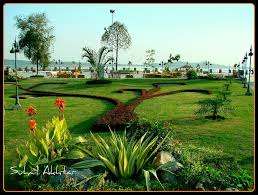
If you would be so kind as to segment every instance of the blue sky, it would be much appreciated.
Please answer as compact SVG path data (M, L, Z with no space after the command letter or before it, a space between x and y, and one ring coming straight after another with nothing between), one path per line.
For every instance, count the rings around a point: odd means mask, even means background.
M101 46L100 39L105 27L111 25L111 18L110 9L115 9L114 21L120 21L126 25L132 38L132 45L129 49L120 51L119 59L119 63L127 64L129 60L136 64L142 64L145 59L145 51L148 49L155 49L156 53L155 58L155 62L159 63L163 60L167 60L170 53L181 55L182 61L197 62L208 60L212 63L228 65L240 62L245 53L254 43L254 8L253 4L4 4L4 59L13 59L13 55L9 53L10 48L14 39L18 32L15 26L15 16L20 15L26 16L32 13L39 12L45 12L50 22L50 25L54 26L55 41L52 50L52 59L60 59L64 61L87 61L81 58L82 50L83 46L88 46L94 49L99 49ZM27 59L21 54L19 54L19 59Z

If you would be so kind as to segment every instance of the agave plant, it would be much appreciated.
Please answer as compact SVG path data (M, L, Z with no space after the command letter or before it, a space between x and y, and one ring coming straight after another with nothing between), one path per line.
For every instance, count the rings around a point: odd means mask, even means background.
M100 48L98 52L95 51L89 48L85 47L83 49L84 53L83 53L82 57L86 57L91 65L94 71L95 70L97 73L97 80L99 79L103 79L104 77L104 68L109 62L113 60L113 58L108 56L107 56L112 50L109 49L105 46L104 46Z
M90 159L82 161L73 165L73 168L79 169L83 169L98 166L102 166L104 167L117 178L131 178L139 173L143 173L145 177L146 181L147 189L149 189L149 183L150 173L154 175L159 182L155 169L145 170L150 160L158 150L169 135L168 133L161 143L157 144L158 136L154 137L146 137L146 133L138 140L131 139L130 142L126 137L126 132L121 136L117 134L110 130L111 132L111 137L105 139L98 135L93 135L91 132L91 136L94 142L94 150L90 151L83 148L80 149L90 155L94 159Z

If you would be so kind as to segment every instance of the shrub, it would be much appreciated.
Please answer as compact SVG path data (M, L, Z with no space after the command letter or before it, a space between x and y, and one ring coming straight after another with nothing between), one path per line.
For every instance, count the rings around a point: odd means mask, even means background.
M224 190L227 188L236 188L240 190L247 190L253 186L253 180L249 174L243 169L241 169L234 158L234 157L217 150L205 147L197 147L193 145L180 145L178 144L174 146L174 153L176 153L179 158L180 162L184 165L183 169L176 175L179 189L195 189L197 184L201 183L206 190Z
M132 139L137 140L141 138L146 132L148 137L149 136L153 138L157 136L158 136L158 138L157 143L161 143L164 138L167 134L172 132L172 129L171 129L169 124L163 124L163 123L158 121L152 122L151 122L144 119L140 120L136 120L132 122L127 124L126 129L127 135L126 135L128 139ZM161 145L160 150L170 150L168 142L169 142L169 137L167 140L163 142L162 147Z
M188 70L186 74L187 75L187 79L197 79L198 77L196 71L192 70Z
M126 75L125 79L126 78L133 78L133 75Z
M201 115L211 114L211 116L206 116L206 118L211 118L214 120L221 118L225 118L219 115L220 113L224 113L224 114L232 112L234 109L230 104L231 100L227 97L232 93L229 91L229 87L228 84L225 84L224 87L218 94L215 98L210 98L202 100L201 99L198 103L200 107L199 108L194 114Z
M30 76L30 78L43 78L45 76L43 75L34 75Z
M169 73L165 73L164 75L163 73L161 77L164 78L172 78L173 76Z
M7 82L16 82L16 77L12 75L6 75L8 76L4 76L4 81ZM19 78L18 79L19 81Z
M123 69L125 70L118 70L117 72L121 74L129 74L135 71L131 70L127 70Z
M85 78L85 75L78 75L78 78Z
M108 84L113 82L110 80L104 79L102 80L90 80L85 83L87 84Z
M151 73L149 74L144 74L143 77L146 78L160 78L163 76L160 74Z
M72 78L73 76L73 75L67 72L58 72L57 75L58 78Z
M182 76L182 72L178 71L176 71L176 75L177 77L181 77Z
M53 159L61 157L63 152L67 149L67 143L70 138L70 134L67 128L66 122L62 115L58 117L53 117L51 121L47 123L45 127L41 129L37 127L37 123L33 116L37 114L37 110L34 107L30 106L26 111L30 118L29 121L29 126L30 134L29 141L26 141L26 144L20 145L17 149L20 158L19 167L23 167L27 164L29 166L35 166L43 163L43 164L51 162ZM58 105L61 112L64 110L64 101L59 98L56 102L56 105Z
M62 160L67 159L77 159L85 157L84 153L77 149L75 145L85 141L82 137L78 137L72 138L69 131L67 127L66 121L63 114L65 106L64 100L60 98L56 98L55 104L58 108L59 112L59 116L55 116L49 121L46 124L43 128L37 128L37 122L34 117L37 113L37 111L34 107L30 106L26 111L26 112L30 118L28 122L29 128L29 132L28 140L18 146L16 150L19 158L19 164L15 168L21 171L25 169L31 172L35 172L37 166L39 171L42 168L46 169L45 165L52 166L57 166ZM36 175L32 174L25 177L25 184L27 181L29 186L34 188L36 182L43 182L42 179L47 179L46 177L42 178L41 175Z
M223 114L230 113L232 110L233 112L233 107L232 107L228 104L230 103L227 99L218 98L217 97L212 99L212 98L199 101L198 103L200 107L194 114L201 115L211 114L211 116L206 116L206 118L210 118L214 120L218 119L222 119L225 117L223 117L218 114L225 113Z
M82 169L88 168L90 167L101 166L105 167L108 171L110 173L117 178L132 178L138 175L143 171L146 181L147 189L149 189L149 179L151 173L157 178L156 172L153 169L149 171L144 169L151 160L161 146L163 142L167 139L168 135L165 137L161 143L157 145L158 136L154 137L148 137L146 132L139 140L128 140L126 136L126 132L121 136L111 131L111 138L104 138L98 135L97 136L90 134L94 142L93 149L91 151L83 149L82 150L94 158L90 160L85 160L80 162L73 165L73 168Z

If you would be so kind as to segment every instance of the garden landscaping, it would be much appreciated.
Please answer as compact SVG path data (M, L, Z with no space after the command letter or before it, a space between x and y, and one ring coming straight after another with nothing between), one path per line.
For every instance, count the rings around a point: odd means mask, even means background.
M22 110L14 111L9 109L14 102L15 87L11 84L4 84L4 128L5 186L9 188L24 188L38 190L168 190L249 190L253 188L254 140L254 106L253 97L245 96L241 81L233 80L231 86L230 103L235 107L235 111L230 115L223 115L224 120L212 120L195 114L199 101L215 97L228 81L224 80L188 80L166 79L132 79L112 80L112 83L100 84L86 84L84 79L52 79L34 78L20 82L20 89ZM10 167L19 164L18 155L16 155L16 147L31 134L27 126L25 109L30 106L36 107L37 111L35 118L38 127L42 127L50 120L50 116L56 115L56 110L53 105L57 96L65 100L65 111L60 111L59 105L59 121L52 121L54 127L65 118L67 128L61 125L63 131L69 130L68 140L78 138L78 142L66 141L62 146L62 152L55 152L61 157L66 156L60 163L79 171L75 179L71 177L60 179L59 184L56 178L36 178L42 183L38 186L30 180L25 186L23 181L14 183L15 179L10 173ZM118 155L119 163L114 159L115 168L104 159L112 160L114 154ZM159 159L168 159L166 163L149 163L157 160L159 154ZM56 163L56 154L49 158L48 164ZM54 139L55 132L53 138L53 145L61 146ZM137 155L145 160L137 162ZM77 152L65 154L70 149ZM134 154L132 148L137 148ZM133 168L127 165L128 161ZM146 149L143 153L141 147ZM127 134L123 135L126 128ZM114 151L113 155L108 153Z

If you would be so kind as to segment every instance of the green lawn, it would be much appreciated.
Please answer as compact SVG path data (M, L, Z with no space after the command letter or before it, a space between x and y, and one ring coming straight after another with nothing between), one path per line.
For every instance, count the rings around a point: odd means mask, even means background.
M192 144L202 147L208 147L222 150L228 154L234 155L242 167L248 170L251 175L253 175L254 157L254 96L245 96L245 91L239 81L234 81L232 85L232 102L236 107L235 114L222 121L213 121L206 119L198 118L194 115L194 111L197 107L197 101L213 95L207 95L189 92L159 97L146 100L136 108L136 112L140 118L145 118L151 120L167 121L171 122L175 138L186 144ZM10 110L15 100L8 96L15 94L15 86L8 84L4 84L4 104L5 108L4 119L4 160L5 175L7 175L10 166L17 163L15 153L16 146L28 136L27 117L24 111L29 105L34 105L38 111L37 119L39 127L45 124L53 115L57 114L57 110L54 106L55 97L43 97L23 99L20 100L23 109L18 111ZM152 89L151 83L156 82L169 82L169 79L129 79L113 80L112 84L86 86L84 79L29 79L21 82L23 87L28 87L40 82L66 82L69 84L63 85L46 85L36 88L36 90L62 92L66 93L98 95L116 98L125 103L132 101L136 97L133 92L115 93L115 91L121 88L139 88ZM69 128L73 135L88 134L91 126L101 115L115 106L104 101L94 99L65 97L66 104L65 115ZM161 92L180 89L190 89L195 88L208 89L215 93L223 86L224 81L193 80L195 81L183 81L188 84L183 86L171 85L161 86ZM103 134L108 136L108 132Z

